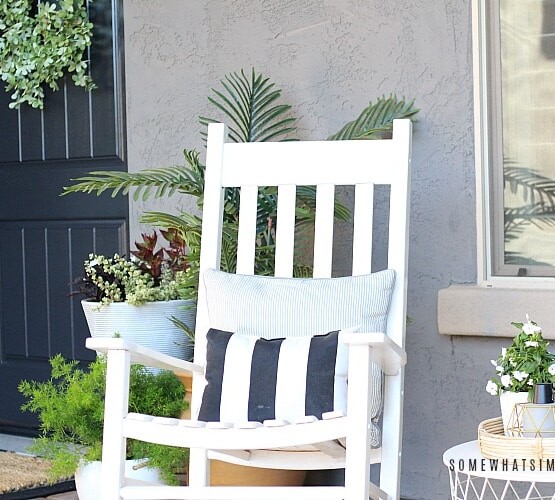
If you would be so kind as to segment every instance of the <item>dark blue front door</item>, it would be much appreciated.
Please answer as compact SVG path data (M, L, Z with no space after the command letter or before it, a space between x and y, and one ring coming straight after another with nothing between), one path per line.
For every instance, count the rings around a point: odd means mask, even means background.
M72 179L93 170L126 170L122 55L121 0L95 0L88 5L95 30L90 55L91 73L98 88L89 93L72 85L70 80L57 92L48 92L43 112L23 105L20 110L9 110L9 95L0 88L0 431L24 431L36 425L34 417L19 410L23 401L17 390L20 379L46 379L49 374L48 358L58 352L71 359L86 360L94 356L84 348L84 340L88 334L78 297L70 297L70 283L82 274L82 262L90 252L106 253L125 252L127 247L127 199L81 195L58 196L64 187Z

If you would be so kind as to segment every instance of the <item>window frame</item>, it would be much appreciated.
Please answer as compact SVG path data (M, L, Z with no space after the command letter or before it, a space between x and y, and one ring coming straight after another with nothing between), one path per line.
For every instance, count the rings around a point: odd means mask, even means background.
M504 264L504 224L503 201L495 206L495 200L503 200L503 169L495 167L503 163L503 141L501 95L500 26L498 12L499 0L472 0L473 79L474 83L474 108L477 222L477 283L493 286L497 284L505 285L528 286L532 283L539 285L555 286L555 266L527 266L525 275L519 275L520 265Z

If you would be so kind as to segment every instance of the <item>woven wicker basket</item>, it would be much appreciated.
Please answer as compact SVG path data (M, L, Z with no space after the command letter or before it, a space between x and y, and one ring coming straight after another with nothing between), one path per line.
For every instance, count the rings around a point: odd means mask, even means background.
M504 435L502 418L489 419L480 423L478 429L478 438L481 454L486 458L529 459L546 459L555 458L555 438L542 438L510 437Z

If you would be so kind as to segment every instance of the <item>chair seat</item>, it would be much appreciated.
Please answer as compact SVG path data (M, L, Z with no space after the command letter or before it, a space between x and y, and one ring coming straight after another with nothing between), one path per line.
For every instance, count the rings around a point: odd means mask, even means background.
M125 437L172 446L179 446L193 448L206 448L214 450L239 450L284 448L336 440L346 437L349 424L349 418L345 416L328 420L319 420L310 423L288 424L277 426L264 426L249 428L233 426L218 428L199 427L198 421L161 418L157 418L146 415L131 413L123 420L123 432Z
M302 449L297 448L254 450L249 450L245 452L223 451L211 451L207 454L211 460L219 460L238 465L247 466L254 466L260 468L280 469L289 470L304 470L337 469L345 467L345 452L340 456L332 456L314 447L307 446ZM374 448L370 450L370 463L375 464L381 462L382 454L382 448ZM322 443L323 446L328 443Z

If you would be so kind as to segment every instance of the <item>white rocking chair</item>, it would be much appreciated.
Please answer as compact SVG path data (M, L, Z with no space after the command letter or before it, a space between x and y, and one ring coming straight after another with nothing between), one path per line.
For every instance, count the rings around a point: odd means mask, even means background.
M88 348L107 354L108 364L103 450L102 499L285 499L314 500L335 499L364 500L368 498L399 499L402 428L402 406L406 303L411 121L395 120L392 139L364 141L249 143L225 143L225 126L216 123L209 126L202 235L201 262L194 363L185 362L119 339L87 339ZM270 338L291 336L296 342L316 333L319 339L337 338L334 354L336 373L318 375L317 391L331 380L333 390L332 407L308 411L308 381L305 388L304 374L321 367L320 360L311 364L312 347L280 348L277 375L264 375L268 357L257 363L257 380L275 379L275 393L257 403L247 387L229 390L230 377L246 377L246 386L254 366L253 341L276 347L273 341L256 341L255 336ZM128 413L129 367L134 362L194 375L192 410L193 420L166 419ZM126 485L123 473L126 438L190 448L189 486ZM345 468L345 486L261 487L210 487L210 458L254 467L309 470ZM313 279L292 278L294 246L296 185L317 186L314 246ZM334 211L334 186L355 185L352 277L331 278ZM258 186L278 186L275 277L252 276L254 267ZM212 270L219 269L224 187L240 187L241 203L236 276ZM389 185L387 265L390 270L371 274L374 192L376 185ZM210 373L222 354L212 352L211 338L218 339L229 339L218 375ZM370 482L370 463L382 463L379 485ZM205 386L220 399L214 404L202 397ZM384 399L380 443L376 426ZM283 372L282 367L300 369L301 377ZM269 417L251 418L260 409L271 412ZM217 414L206 423L195 419L199 415ZM339 352L348 351L348 372L339 366L347 360ZM300 414L290 416L291 409L300 403ZM290 396L296 401L284 402ZM339 397L345 392L346 402Z

